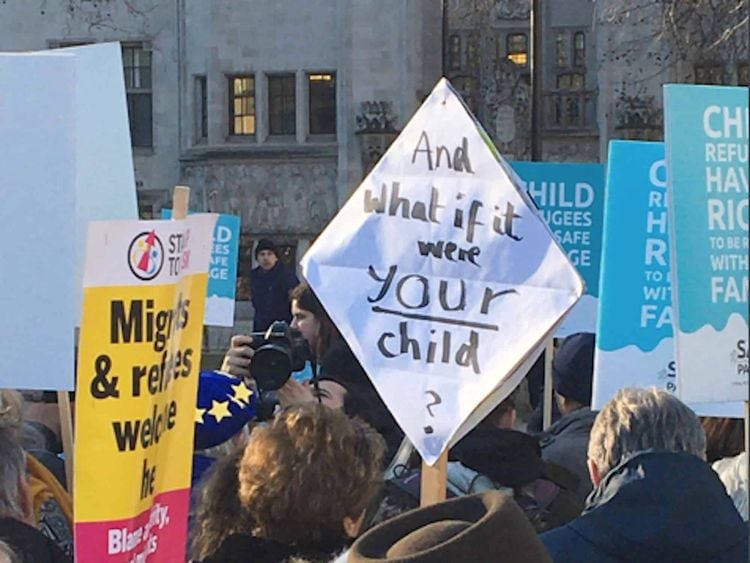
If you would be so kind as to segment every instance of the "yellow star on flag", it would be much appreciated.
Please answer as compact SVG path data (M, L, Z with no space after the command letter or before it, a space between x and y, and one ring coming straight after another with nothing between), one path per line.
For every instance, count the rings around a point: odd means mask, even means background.
M235 385L230 385L233 391L230 397L237 405L244 406L249 404L249 400L252 395L252 391L242 382L239 382Z
M217 423L220 423L223 418L227 418L232 416L229 410L229 401L221 401L212 400L212 404L211 408L207 413L215 417Z
M206 411L206 409L198 408L196 408L195 413L195 417L194 422L198 424L203 424L204 420L203 416Z

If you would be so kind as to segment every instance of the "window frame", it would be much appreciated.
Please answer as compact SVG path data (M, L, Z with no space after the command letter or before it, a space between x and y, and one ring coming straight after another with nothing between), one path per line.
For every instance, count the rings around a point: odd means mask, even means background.
M307 133L309 137L320 138L335 138L337 134L338 122L338 104L337 95L338 91L337 78L337 74L335 70L323 70L319 71L305 71L305 80L307 91L306 101L307 107ZM313 77L328 75L333 82L332 98L333 122L332 130L313 130L313 106L318 104L313 104L313 91L312 84L316 82L327 82L327 80L313 80Z
M729 85L726 81L726 70L721 61L704 61L694 64L693 71L694 83L701 85ZM707 79L699 78L699 74L706 73L709 75Z
M528 68L529 64L529 37L527 33L522 31L511 31L506 34L505 39L505 47L506 59L513 63L520 68ZM511 40L519 37L523 37L524 49L521 51L511 50ZM511 57L523 54L525 58L523 63L519 63Z
M448 53L448 58L449 68L452 70L459 70L461 67L462 39L460 35L455 33L449 36Z
M293 72L266 73L267 95L268 129L268 137L295 137L297 132L297 105L296 74ZM273 103L274 98L272 83L279 79L291 81L291 108L285 107L289 96L288 92L285 93L282 84L282 91L279 97L281 101L281 131L273 131L274 116ZM284 130L284 116L285 110L291 113L291 131Z
M577 30L572 32L571 46L572 52L571 67L578 69L586 69L586 63L587 49L586 42L587 44L585 31L581 30ZM580 37L582 41L582 46L578 47L578 40Z
M228 105L228 126L227 130L229 138L254 138L257 133L258 124L257 121L257 85L255 73L247 72L249 73L235 73L227 75ZM252 132L237 132L235 126L237 118L241 119L252 116L253 120ZM235 102L242 99L248 99L252 100L252 113L235 113ZM235 80L251 79L251 86L247 94L235 95Z
M195 142L207 141L208 137L208 83L206 75L194 75L195 112Z
M153 53L149 42L121 42L121 54L128 115L131 146L136 149L153 149L154 145L153 91ZM148 98L148 128L147 139L145 143L136 142L134 132L134 124L132 116L135 112L135 98ZM136 53L148 53L148 65L127 65L126 51L132 51L134 62ZM147 79L148 85L143 85L144 80L141 74L143 68L148 69ZM129 68L131 72L131 82L129 86Z

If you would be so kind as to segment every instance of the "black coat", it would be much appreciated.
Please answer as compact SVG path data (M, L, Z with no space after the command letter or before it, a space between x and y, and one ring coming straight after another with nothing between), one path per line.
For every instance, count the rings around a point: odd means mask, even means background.
M244 534L233 534L226 538L216 552L201 562L204 563L329 563L348 547L344 540L307 546L291 546L271 540L259 538Z
M16 519L4 517L0 519L0 539L9 545L19 559L20 563L71 563L72 559L64 554L54 542L38 530Z
M289 269L279 261L272 269L266 272L259 267L252 269L250 280L251 296L254 309L254 331L264 331L275 321L282 321L291 322L289 292L300 283L294 272Z
M748 530L727 494L719 478L707 463L693 455L650 450L634 456L610 471L589 499L582 516L563 527L542 534L541 538L556 563L592 562L603 563L625 562L646 563L746 563L748 559Z

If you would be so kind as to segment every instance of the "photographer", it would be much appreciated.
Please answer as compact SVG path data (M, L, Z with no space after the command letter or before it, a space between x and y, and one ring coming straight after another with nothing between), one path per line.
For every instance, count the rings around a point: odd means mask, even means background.
M329 350L340 347L348 348L342 337L307 284L303 283L292 290L290 295L292 315L291 329L297 329L308 345L314 363L321 364ZM224 359L221 370L239 377L252 380L251 365L255 351L252 346L254 342L252 337L247 335L235 335L231 341L231 346ZM316 400L316 396L310 386L302 384L290 378L278 391L281 406L287 406ZM343 404L343 387L334 383L322 385L319 392L322 402L333 408L341 408Z
M310 348L314 362L320 369L314 380L303 384L291 378L278 390L279 403L283 407L317 401L331 408L342 409L350 416L359 416L383 436L387 444L386 462L396 450L403 436L399 428L368 377L310 287L303 282L291 292L292 328L298 330ZM251 346L253 342L250 336L239 335L232 338L231 347L224 359L222 370L240 377L252 378L252 363L255 352Z

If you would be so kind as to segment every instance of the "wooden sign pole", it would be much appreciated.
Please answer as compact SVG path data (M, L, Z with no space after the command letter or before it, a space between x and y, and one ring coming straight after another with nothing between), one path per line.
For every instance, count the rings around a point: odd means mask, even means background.
M434 466L429 466L423 460L422 464L421 481L420 506L426 506L438 503L444 501L447 495L447 477L448 449L438 459Z
M543 409L543 429L546 430L552 423L552 401L554 400L553 391L552 362L554 351L554 344L553 337L549 337L545 349L544 374Z
M63 447L65 472L66 474L66 485L69 494L73 495L73 462L74 450L72 416L69 391L57 391L57 398L60 421L61 438Z
M172 215L172 219L184 219L187 217L190 193L190 188L186 186L175 186L173 192Z

